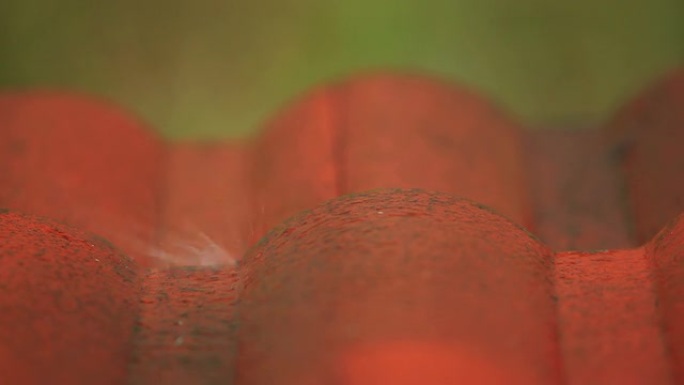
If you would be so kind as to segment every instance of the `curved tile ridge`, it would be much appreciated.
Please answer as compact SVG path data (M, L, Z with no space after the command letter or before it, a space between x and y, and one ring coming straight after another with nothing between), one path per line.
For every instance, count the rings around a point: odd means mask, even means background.
M556 333L555 307L552 277L553 263L551 252L513 223L473 203L444 194L435 194L414 190L390 190L350 195L332 200L289 221L264 238L242 261L240 301L238 309L238 352L235 381L237 385L277 384L412 384L417 383L562 384Z
M117 108L90 98L71 94L35 91L0 94L0 208L6 208L54 218L107 237L128 253L139 254L141 244L151 240L159 220L161 200L159 196L164 177L163 168L165 150L163 144L139 122Z
M646 256L652 261L654 268L654 288L658 299L657 304L660 315L660 320L666 346L670 359L674 379L676 384L684 384L684 215L680 215L658 234L645 248Z
M516 221L531 228L531 213L523 170L519 128L484 99L464 89L417 75L377 75L361 76L320 88L280 113L268 125L264 133L250 145L178 143L166 146L137 121L113 106L81 96L40 91L0 95L0 167L0 206L59 219L107 237L128 253L141 259L176 265L214 265L235 263L247 248L278 223L293 214L340 195L380 187L418 187L461 195L487 204ZM153 240L161 243L152 247Z
M2 211L0 215L0 326L0 384L120 385L126 381L131 337L135 322L139 284L134 262L115 250L106 242L73 229L39 219Z
M610 142L616 149L617 159L622 166L629 202L633 216L633 223L635 235L640 243L646 242L679 213L684 211L684 158L681 153L681 149L684 144L684 68L671 73L642 92L632 101L623 107L606 129Z
M335 101L335 87L316 90L306 97L280 112L267 124L265 130L253 144L250 150L249 174L251 181L252 200L251 205L252 218L249 224L249 243L253 244L270 229L286 218L302 210L313 207L323 201L338 196L340 192L337 185L338 175L338 167L335 148L339 135Z
M253 210L255 215L252 240L256 240L272 227L289 216L335 196L377 188L420 188L449 193L473 199L488 205L517 222L529 227L533 225L524 169L521 129L488 101L460 87L427 77L407 74L378 74L360 76L317 89L278 115L266 126L266 130L256 141L252 150Z
M336 198L286 221L256 245L234 271L231 267L178 267L150 272L140 279L132 262L98 239L60 225L6 212L0 214L0 363L0 383L27 384L147 384L160 382L172 384L233 382L237 385L271 383L285 384L334 383L349 385L384 383L595 384L613 383L654 384L681 384L684 340L682 301L683 216L644 247L628 250L554 253L515 224L477 204L448 195L417 190L381 190Z
M344 88L339 90L340 106L343 115L341 167L345 170L342 183L345 193L358 192L376 188L417 188L448 193L481 202L527 228L533 227L522 144L523 129L490 101L461 86L437 79L409 74L380 74L355 78L345 83Z

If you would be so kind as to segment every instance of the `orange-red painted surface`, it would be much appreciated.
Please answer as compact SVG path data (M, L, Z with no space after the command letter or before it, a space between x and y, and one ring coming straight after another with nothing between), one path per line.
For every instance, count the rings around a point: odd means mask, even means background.
M82 96L37 91L0 95L0 304L0 384L237 384L340 384L684 384L684 219L676 219L684 207L684 158L678 150L684 143L684 72L677 72L657 83L619 111L605 129L536 132L523 129L485 99L463 88L416 76L383 74L364 76L320 88L274 116L260 136L247 143L164 143L140 122L108 104Z

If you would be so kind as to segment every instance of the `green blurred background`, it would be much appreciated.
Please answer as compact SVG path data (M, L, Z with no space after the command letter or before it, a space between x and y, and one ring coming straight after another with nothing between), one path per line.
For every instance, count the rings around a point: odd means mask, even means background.
M552 126L601 120L641 86L684 60L684 0L562 0L454 0L448 1L382 0L232 0L157 1L5 0L0 2L0 88L21 88L29 86L69 88L102 95L143 116L167 137L207 139L238 136L253 132L275 110L316 83L364 69L405 68L427 71L472 85L534 126Z

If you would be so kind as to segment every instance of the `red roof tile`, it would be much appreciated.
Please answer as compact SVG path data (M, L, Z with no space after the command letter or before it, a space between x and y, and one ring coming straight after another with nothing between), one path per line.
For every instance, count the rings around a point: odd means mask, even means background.
M684 307L683 220L672 221L684 207L683 158L678 150L684 138L684 72L677 72L654 85L622 109L604 130L526 131L482 97L457 86L410 75L369 75L320 88L275 116L260 136L246 143L167 143L155 137L144 124L106 103L82 96L37 92L0 95L0 206L9 209L0 214L0 384L352 384L684 384Z

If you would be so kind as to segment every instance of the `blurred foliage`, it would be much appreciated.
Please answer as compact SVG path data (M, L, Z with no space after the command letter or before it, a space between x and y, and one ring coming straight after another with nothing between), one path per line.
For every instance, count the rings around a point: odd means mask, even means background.
M521 0L463 0L441 1L398 0L227 0L164 1L4 0L0 4L0 84L4 88L31 87L55 87L75 89L108 97L143 116L170 138L213 138L248 134L284 103L316 83L364 69L407 68L427 71L469 84L533 124L556 124L573 120L600 119L656 75L678 64L684 56L684 0L579 0L573 1Z

